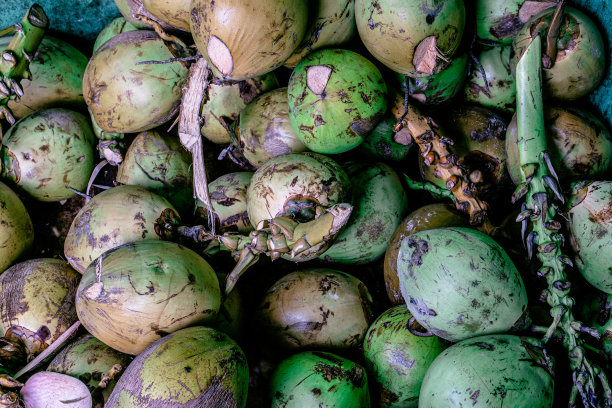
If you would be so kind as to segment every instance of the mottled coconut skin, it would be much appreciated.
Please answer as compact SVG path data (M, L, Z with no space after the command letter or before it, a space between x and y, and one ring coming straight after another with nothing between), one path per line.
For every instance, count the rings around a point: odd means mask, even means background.
M5 184L0 181L0 221L0 261L0 274L4 271L16 261L28 253L34 240L34 232L31 219L27 210L17 195Z

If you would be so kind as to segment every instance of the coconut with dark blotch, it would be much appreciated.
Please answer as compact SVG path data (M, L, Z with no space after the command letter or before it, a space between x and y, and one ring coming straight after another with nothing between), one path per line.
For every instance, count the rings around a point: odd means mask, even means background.
M372 318L372 298L366 286L358 279L353 276L336 270L324 268L313 268L290 273L274 283L264 296L255 313L256 327L260 334L259 340L268 350L287 351L306 348L347 349L354 347L361 343Z
M150 130L138 134L126 152L116 177L118 183L130 185L139 185L166 198L182 214L192 214L195 205L192 183L193 176L191 167L192 163L192 156L181 144L180 139L176 136L166 133L161 130Z
M118 382L105 407L112 408L170 407L175 408L216 407L245 408L249 381L249 371L246 357L238 345L225 334L210 328L200 327L191 327L177 331L158 340L137 356L125 371Z
M395 72L414 77L428 76L439 72L446 67L460 45L465 23L465 9L463 0L441 0L434 2L423 2L419 0L400 1L394 0L357 0L355 7L356 23L360 38L373 56Z
M444 407L452 408L469 407L483 408L509 406L513 407L552 408L554 392L554 371L553 360L545 352L539 340L532 338L502 334L498 335L482 336L460 342L443 351L434 361L428 370L420 390L419 407L425 408Z
M526 318L527 304L527 294L522 280L516 268L504 250L488 235L472 229L455 227L420 231L408 236L402 240L398 256L397 267L401 291L409 310L420 324L441 338L454 342L481 335L506 332L512 329L523 330L528 323Z
M391 114L387 114L378 124L364 141L356 149L357 154L365 159L388 162L400 162L407 157L412 148L413 143L406 145L395 142L395 133L393 129L397 122L397 118ZM397 133L405 133L408 129L404 129Z
M218 233L222 234L228 232L237 232L243 234L248 234L253 229L248 216L246 194L247 188L253 176L253 172L236 172L226 174L209 183L208 189ZM208 223L208 212L204 203L199 200L197 202L197 211L203 223Z
M142 0L143 5L149 13L158 19L177 29L189 32L190 28L189 21L189 15L191 11L191 0Z
M4 137L0 151L0 177L8 180L35 199L43 201L59 201L70 198L76 194L72 189L84 192L87 186L90 175L94 167L94 136L87 118L82 114L62 108L51 108L37 111L23 118L10 128Z
M86 102L93 114L96 123L106 132L131 133L152 129L170 120L178 111L182 94L182 88L187 79L189 69L181 62L172 62L160 64L136 64L148 61L165 61L175 57L165 43L155 32L147 30L138 30L120 33L102 45L92 57L87 66L83 80L83 94Z
M376 391L376 397L382 408L418 408L420 387L429 367L436 357L447 347L446 342L426 330L415 321L405 304L390 308L378 317L370 327L364 339L363 345L366 368L370 374L370 380Z
M247 189L247 210L251 224L255 227L263 220L267 220L280 216L290 216L299 221L309 221L315 218L316 206L330 207L336 204L351 202L351 186L348 176L339 164L329 157L317 153L305 152L288 154L275 157L257 169Z
M356 32L355 17L355 0L318 0L309 2L309 21L308 30L301 45L298 47L284 65L289 68L294 68L304 56L313 51L323 48L329 48L336 47L350 41Z
M5 184L0 181L0 274L18 260L28 253L34 241L34 233L32 221L27 210L18 196Z
M276 368L271 379L270 389L271 407L276 408L336 407L350 407L369 408L371 403L366 372L361 365L332 353L317 351L296 354L282 361Z
M255 1L233 0L217 0L213 3L207 0L193 0L191 5L190 22L190 29L197 48L207 60L215 75L224 79L241 80L265 74L281 66L299 46L306 32L308 17L307 0L275 0Z
M289 113L293 127L301 141L312 151L327 154L341 153L357 147L368 136L385 114L387 107L387 86L378 68L364 57L352 51L337 49L323 49L306 55L294 69L288 82Z
M597 181L591 182L585 181L574 184L571 198L568 207L570 242L576 254L576 267L585 279L596 288L608 294L612 294L612 181Z
M230 131L229 127L234 121L238 120L240 112L258 96L263 93L278 87L278 81L274 73L270 72L261 76L251 78L240 81L225 81L215 77L210 82L206 91L208 96L203 102L201 110L201 116L202 120L201 133L206 138L214 143L223 144L231 142Z
M11 267L0 275L0 331L6 338L22 342L26 347L28 359L21 362L21 367L49 346L61 336L78 319L75 309L74 299L81 275L71 268L69 264L62 260L47 258L40 258L19 263Z
M596 88L604 77L606 61L606 50L601 33L593 21L582 12L572 7L564 7L562 19L556 44L557 50L555 61L551 68L542 70L542 88L544 95L559 100L574 100L587 95ZM511 68L514 68L530 44L534 35L539 34L545 37L556 8L549 8L531 19L516 35L513 41L513 56Z
M386 250L384 260L384 277L387 294L391 302L396 305L405 304L400 288L400 284L397 270L398 254L402 241L408 236L416 232L431 229L447 227L469 227L469 220L458 211L453 205L447 204L436 203L423 206L414 211L407 216L396 229L391 238Z
M242 154L248 162L256 168L274 157L284 154L301 152L307 150L306 146L300 140L292 126L288 110L287 88L283 87L264 93L254 100L241 111L236 134L239 147Z
M353 196L352 202L354 207L349 220L347 224L337 237L329 249L318 257L327 262L349 264L360 264L372 262L380 258L385 252L392 235L408 211L408 198L400 179L393 169L389 165L382 163L374 163L352 162L344 166L351 181Z
M173 212L177 218L176 210L166 199L139 186L124 185L109 189L97 195L83 206L72 222L64 243L64 254L69 263L78 271L83 273L90 263L106 251L127 243L148 239L160 239L155 230L155 223L165 210Z
M130 31L134 31L138 29L138 28L129 22L123 17L117 17L110 22L98 35L94 43L92 53L94 53L104 44L109 40L115 36L123 32ZM81 87L82 90L82 84Z
M515 81L511 71L511 46L501 46L499 47L485 48L476 55L485 73L487 80L488 90L485 86L484 79L479 69L473 69L471 76L468 77L464 91L465 100L470 103L475 103L489 108L496 109L507 112L514 112L515 108L516 90Z
M95 389L106 374L110 372L114 365L118 364L123 371L128 366L132 359L129 355L117 351L106 345L98 339L90 334L86 334L81 336L63 348L53 359L45 370L72 376L82 381L91 389ZM105 402L119 379L119 374L107 383L109 384L102 390L102 396Z
M106 252L90 265L84 273L76 294L76 311L83 326L98 339L114 349L127 354L137 355L159 338L190 325L211 323L215 321L221 302L221 297L218 279L210 265L194 251L172 242L157 240L145 240L123 245Z
M601 178L608 174L612 166L612 137L604 124L593 114L585 110L573 107L545 105L544 110L544 118L546 127L547 149L556 173L560 179L562 185L574 180L585 180ZM508 171L513 182L518 185L522 180L517 142L518 134L515 115L508 127L506 137L505 146L508 158Z
M468 71L468 54L464 52L454 58L448 67L439 72L429 76L409 79L409 95L421 104L431 106L440 105L448 102L456 96L462 88ZM402 83L402 87L405 88L405 76L396 73Z
M61 107L75 109L79 109L85 106L82 90L83 75L88 61L87 57L75 47L64 41L45 34L29 67L32 75L31 79L22 79L20 83L23 89L23 95L19 100L13 99L8 100L8 106L16 120L39 110L54 107ZM12 37L1 37L0 42L0 49L6 49Z

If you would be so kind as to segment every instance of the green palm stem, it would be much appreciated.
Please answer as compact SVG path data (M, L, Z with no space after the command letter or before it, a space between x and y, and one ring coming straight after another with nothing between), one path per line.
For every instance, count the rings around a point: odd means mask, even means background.
M561 251L565 239L558 231L561 227L560 222L556 221L557 207L553 202L555 200L563 202L556 175L547 151L543 111L542 88L542 66L541 39L538 34L533 40L516 66L517 102L518 146L523 180L513 195L513 202L526 197L523 209L517 220L523 222L523 231L526 231L527 222L532 221L532 231L526 238L527 249L530 259L536 250L537 256L542 265L537 273L546 279L549 288L545 291L546 302L550 305L553 322L542 338L546 344L558 328L563 334L563 345L568 351L570 367L573 372L573 384L570 394L569 406L573 407L579 393L585 407L612 407L612 393L603 370L586 357L584 340L580 337L583 332L598 337L597 331L586 327L574 318L572 311L574 300L569 295L570 287L564 267L572 264L571 259ZM596 384L598 378L601 386L603 399L596 394Z
M438 198L451 200L454 204L455 198L453 194L450 190L443 189L432 183L427 181L418 181L411 179L408 175L404 174L404 179L406 184L409 189L414 190L420 190L427 191L432 194Z
M1 31L5 34L12 33L13 37L7 48L0 55L0 119L4 118L12 125L15 121L7 105L8 101L12 98L20 98L23 94L23 90L20 84L21 79L32 77L29 69L29 65L40 44L49 25L49 20L41 6L34 4L28 10L22 21L14 26L14 29L9 28Z

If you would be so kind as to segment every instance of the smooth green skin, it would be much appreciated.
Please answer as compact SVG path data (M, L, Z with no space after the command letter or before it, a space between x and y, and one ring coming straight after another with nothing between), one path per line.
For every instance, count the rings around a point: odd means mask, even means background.
M578 38L571 40L575 43L571 51L565 52L559 51L555 63L551 69L544 69L542 73L544 96L559 100L574 100L587 95L597 87L604 76L606 61L606 51L601 34L593 21L580 11L571 7L564 7L564 15L572 17L571 29L579 32ZM531 24L526 24L517 34L513 42L514 53L511 66L515 67L519 60L526 50L531 41ZM543 12L534 17L531 22L544 20L549 23L554 12L554 8ZM566 34L562 24L559 37L563 38Z
M360 163L354 162L344 166L351 181L353 196L353 210L348 223L337 237L331 247L318 257L327 262L346 264L360 264L373 262L383 256L386 250L390 239L396 229L408 212L408 200L407 195L399 178L395 172L389 165L382 163Z
M229 121L228 125L239 118L239 113L259 95L276 88L279 86L278 80L273 72L261 76L241 81L224 81L215 77L209 84L207 91L207 98L202 105L201 114L202 121L201 134L213 143L220 144L230 143L231 139L225 124L224 117Z
M612 294L612 181L594 181L592 182L581 182L574 184L568 213L569 219L570 242L576 253L576 266L584 278L592 285L605 293Z
M419 395L421 384L430 365L439 354L448 347L445 342L435 335L421 336L413 334L409 329L411 315L405 304L393 307L382 313L369 328L363 343L365 365L370 375L371 381L375 383L381 407L390 408L409 408L418 406Z
M285 63L285 67L294 68L304 56L311 52L325 47L326 48L336 47L350 41L356 33L355 14L355 0L318 0L309 2L309 26L302 43L294 52Z
M120 364L123 370L128 366L132 359L129 355L121 353L109 347L90 334L85 334L66 346L55 356L45 370L69 375L82 381L91 389L97 387L103 376L108 373L115 364ZM107 400L118 380L118 376L111 380L103 392L104 399Z
M104 44L109 40L115 36L123 32L137 30L138 28L129 22L123 17L117 17L111 21L108 25L103 28L98 35L94 43L92 53L94 53Z
M383 118L364 141L356 149L359 155L365 159L385 161L386 162L400 162L407 157L412 148L413 144L407 145L403 145L395 142L393 129L398 120L393 114L388 114Z
M247 211L252 226L256 228L260 221L274 218L278 216L286 215L286 204L289 199L313 201L324 207L329 207L336 204L349 202L351 195L351 186L348 176L339 164L329 157L319 154L308 152L304 153L295 153L278 156L273 158L257 169L247 189Z
M467 52L463 53L454 58L448 67L437 73L430 76L418 78L412 78L410 81L410 96L426 106L433 106L443 104L451 100L461 90L467 75L468 61ZM396 74L399 80L404 84L404 75Z
M82 324L90 333L109 346L121 352L136 355L164 335L194 324L214 322L221 304L219 282L211 266L194 251L172 242L156 240L145 240L123 245L104 253L99 261L92 263L84 273L76 294L76 311Z
M0 274L15 262L27 254L32 246L34 239L34 232L31 219L27 210L17 195L5 184L0 181Z
M226 407L244 408L246 404L249 379L249 371L246 357L238 345L228 336L211 328L199 327L190 327L178 331L161 338L138 355L123 373L105 407L110 408L140 408L145 407L168 408Z
M387 107L387 87L378 68L364 57L351 51L338 49L324 49L312 53L303 58L293 71L288 83L289 111L292 126L300 139L309 149L315 152L327 154L343 153L356 147L368 136L385 114ZM307 70L315 66L324 66L332 70L321 94L316 94L307 82Z
M81 275L75 271L63 260L47 258L40 258L19 263L6 270L0 277L0 333L5 334L8 329L14 326L19 326L32 332L36 333L45 325L50 333L48 338L44 340L47 345L51 344L69 328L77 319L74 303L74 298ZM25 341L30 352L37 352L37 347L33 346L34 337L28 337Z
M89 178L94 167L94 136L87 118L82 114L62 108L50 108L35 112L18 121L5 135L0 153L0 162L3 166L0 172L1 177L9 180L32 197L41 201L60 201L76 195L67 187L71 187L79 191L85 191Z
M97 124L106 132L125 133L134 133L154 128L168 121L178 112L183 86L187 80L188 69L179 62L135 65L143 61L164 61L174 57L162 40L155 32L146 30L137 30L120 33L102 45L89 61L83 79L83 93L85 101L92 112Z
M480 408L499 407L528 408L553 408L554 381L552 375L542 366L544 359L539 341L535 339L510 335L489 335L466 340L449 347L437 357L427 372L420 391L419 408L434 408L471 407Z
M287 88L283 87L262 94L248 105L240 112L239 123L239 149L247 161L256 168L259 167L273 157L290 153L297 153L307 150L306 146L301 142L292 126L289 116L288 105Z
M193 194L192 158L190 153L183 147L178 137L159 130L152 130L143 132L136 136L125 155L116 177L117 182L122 184L139 185L166 198L182 214L188 214L193 212L195 201Z
M464 95L466 102L479 104L483 106L500 110L506 112L515 112L516 86L510 65L512 46L501 46L482 50L477 56L485 72L489 89L489 97L486 93L483 77L478 69L474 68L470 77L468 77L464 91Z
M154 224L164 210L169 209L175 212L177 211L166 199L139 186L130 186L126 185L112 188L97 195L90 201L84 205L74 219L69 230L64 243L64 254L68 262L78 271L83 273L90 263L106 251L127 243L148 239L159 239L154 229Z
M270 383L270 394L272 399L271 408L328 408L343 407L370 408L370 402L367 378L366 372L360 365L331 353L315 351L300 353L286 359L277 366Z
M8 106L16 119L20 119L37 110L54 107L61 107L79 109L86 105L82 93L82 84L83 76L88 59L84 54L67 42L55 38L46 34L37 50L36 57L30 64L29 68L32 74L32 79L22 79L20 83L24 91L24 95L18 102L12 99L8 102ZM13 37L1 37L0 42L0 50L6 48Z
M435 203L426 205L415 210L408 215L395 230L390 240L385 253L384 262L384 275L387 294L390 300L394 305L405 304L404 300L401 293L399 279L397 271L398 254L401 244L404 238L418 231L447 227L469 227L469 220L457 210L454 205L439 203Z
M208 187L210 199L215 215L218 220L218 233L221 234L228 232L238 232L242 234L247 234L254 229L249 220L247 209L247 201L246 196L247 188L253 176L253 172L236 172L226 174L209 183ZM206 221L207 217L206 205L198 199L197 204L198 211Z
M372 298L366 286L358 279L353 276L336 270L325 268L312 268L291 273L278 280L268 290L257 308L255 316L262 345L274 351L281 350L285 351L305 348L346 349L357 346L361 343L370 324L372 316Z
M575 180L585 180L604 177L612 167L612 137L606 126L595 116L586 110L565 106L544 106L544 116L546 127L546 145L554 168L562 184ZM516 114L508 126L505 142L506 152L508 156L507 164L509 174L515 184L522 182L522 175L519 162L518 133Z
M409 309L419 323L438 336L451 341L459 341L471 337L508 331L520 320L527 309L527 294L523 283L515 266L502 248L486 234L467 228L442 228L417 232L405 238L400 245L397 267L401 291Z
M457 0L356 0L355 9L356 24L361 40L374 57L391 69L396 72L413 77L430 76L432 72L428 73L418 72L413 62L415 50L422 40L431 36L435 36L437 40L437 48L447 61L451 59L460 45L465 23L465 9L463 1ZM448 64L439 58L433 73L439 72Z

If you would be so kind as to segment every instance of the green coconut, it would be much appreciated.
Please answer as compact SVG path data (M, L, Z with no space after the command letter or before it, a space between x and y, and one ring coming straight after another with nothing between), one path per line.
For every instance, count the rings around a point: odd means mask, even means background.
M265 74L281 66L299 46L307 30L308 8L306 0L275 0L255 1L233 0L216 0L214 4L207 0L193 0L191 4L190 21L190 29L197 48L207 60L215 75L224 79L241 80Z
M243 234L247 234L254 229L248 217L246 196L247 188L253 176L253 172L235 172L226 174L209 183L208 188L218 233L222 234L228 232L237 232ZM208 221L208 214L204 203L199 200L197 202L197 210L203 223Z
M552 164L562 184L575 180L585 180L601 178L608 174L612 166L612 137L606 126L594 114L582 109L573 107L545 105L544 110L544 117L546 128L547 150L550 156ZM523 180L520 168L518 147L517 143L518 137L516 114L508 127L505 142L505 147L508 158L507 162L509 175L514 183L518 184Z
M190 325L215 322L221 303L219 282L211 266L200 256L192 250L172 242L157 240L144 240L123 245L106 252L90 265L84 273L76 294L76 311L83 326L98 339L114 349L124 353L136 355L161 337Z
M151 29L151 26L140 20L144 17L160 25L163 30L176 30L176 28L159 19L151 14L145 7L142 0L114 0L117 7L122 16L126 19L125 20L139 29Z
M349 264L355 264L370 263L382 257L386 250L392 235L408 211L408 199L400 179L393 169L389 165L382 163L364 163L352 162L344 167L351 181L353 196L352 202L354 207L348 222L329 249L318 257L327 262Z
M175 209L166 199L139 186L124 185L109 189L97 195L83 206L72 222L64 243L64 254L69 263L78 271L83 273L90 263L106 251L127 243L148 239L160 239L155 230L155 222L165 210L176 213Z
M487 79L488 91L485 86L483 77L479 69L472 69L472 75L468 77L466 85L464 89L464 95L466 102L475 103L487 107L507 112L514 112L515 108L516 91L516 87L510 64L512 47L508 46L501 46L499 47L485 48L479 52L476 56L482 66Z
M285 63L285 67L294 68L304 56L313 51L323 48L333 48L348 42L352 39L356 32L355 17L355 4L354 0L318 0L309 2L309 19L308 30L304 38L304 40Z
M465 20L465 9L463 0L440 0L423 2L419 0L357 0L355 6L356 24L361 40L373 56L393 71L413 77L431 76L445 68L459 47L464 30Z
M124 372L105 406L107 408L130 408L157 407L164 408L228 407L245 408L249 381L249 371L246 357L238 345L225 334L210 328L200 327L191 327L176 331L158 340L137 356Z
M0 177L7 179L33 198L43 201L60 201L76 195L69 187L82 192L86 189L90 175L94 167L94 137L88 119L82 114L62 108L51 108L37 111L21 119L11 127L4 137L0 155Z
M479 337L463 341L448 348L437 357L428 370L421 388L418 408L458 407L468 407L484 408L505 406L519 408L553 408L554 378L552 363L545 354L539 341L532 338L500 334Z
M434 203L418 208L407 216L396 229L391 238L386 250L383 264L385 283L387 294L391 302L396 305L405 304L404 298L402 297L397 269L398 259L398 255L402 241L408 236L416 232L431 229L450 227L469 227L469 220L452 205L448 204Z
M437 73L429 76L410 79L409 94L412 98L425 105L431 106L440 105L448 102L457 95L462 88L468 71L468 54L464 52L454 58L448 67ZM405 76L398 74L395 75L404 83L405 83Z
M122 370L126 368L132 360L131 356L117 351L106 345L95 337L90 334L84 334L69 344L60 351L47 366L46 371L50 371L65 374L77 378L87 385L89 389L95 389L103 378L114 366L118 364ZM119 376L117 376L109 381L107 386L102 392L102 396L105 402L107 400L118 380Z
M32 75L31 79L22 79L20 83L23 89L24 94L19 100L13 99L8 100L8 106L13 115L17 119L24 117L38 110L54 107L61 107L75 109L80 109L86 105L82 93L82 86L83 76L88 60L86 56L76 48L67 42L55 38L49 35L45 35L37 50L34 58L29 66ZM0 49L5 49L13 37L1 37L0 42Z
M268 349L276 352L307 348L348 349L361 344L372 318L373 300L366 286L358 279L351 275L335 270L324 268L314 268L290 273L274 283L264 296L256 310L255 319L261 343Z
M142 4L149 13L158 19L177 29L188 32L190 30L189 15L191 11L191 0L142 0Z
M527 307L527 294L517 269L501 246L486 234L467 228L441 228L416 232L403 239L399 250L397 266L401 292L409 310L420 324L438 336L447 340L456 341L481 335L505 332L513 328L523 329Z
M370 400L367 376L362 366L344 358L328 352L315 351L299 353L284 360L275 368L270 384L271 408L322 408L349 407L370 408Z
M27 210L17 195L5 184L0 181L0 274L15 262L27 254L32 246L34 239L34 232L31 219Z
M568 208L570 241L576 253L576 267L585 279L592 285L605 293L612 294L612 233L612 181L575 182Z
M235 288L223 299L215 323L210 326L226 334L236 341L241 341L246 321L246 310L243 298L239 288ZM220 282L224 282L226 278L226 274L217 274L218 280Z
M110 22L98 35L94 43L92 52L94 53L104 44L109 40L115 36L123 32L130 31L134 31L138 29L138 28L129 22L123 17L117 17ZM81 87L82 90L82 84Z
M419 395L421 384L430 365L434 360L447 346L445 341L423 329L413 318L411 313L407 310L406 305L399 305L389 309L379 316L369 328L363 343L365 364L370 374L370 381L375 385L376 395L381 407L390 408L403 408L418 407Z
M214 143L221 144L230 143L231 139L228 126L238 119L241 111L259 95L275 88L279 85L278 80L273 72L271 72L260 76L240 81L225 81L216 77L210 82L206 91L207 97L204 102L201 109L201 116L202 120L201 133L204 137Z
M375 161L396 162L400 162L406 158L412 149L412 144L406 145L398 143L394 140L396 134L393 130L397 122L397 118L392 114L386 114L384 118L377 125L366 139L355 149L357 154L361 157Z
M126 152L116 177L117 183L132 185L139 185L166 198L182 214L188 214L193 212L195 201L193 196L192 156L182 145L179 138L159 130L150 130L138 134Z
M300 140L292 126L288 110L288 103L287 88L283 87L267 92L261 95L254 100L241 111L236 134L239 147L242 154L248 162L256 168L274 157L284 154L301 152L307 150L306 146Z
M358 146L368 136L385 114L387 107L387 86L378 68L363 56L351 51L339 49L324 49L312 53L303 58L293 71L288 83L289 111L292 125L298 136L307 148L315 152L329 154L345 152Z
M74 301L75 295L80 278L80 274L75 271L63 260L47 258L40 258L19 263L11 267L0 275L0 333L10 339L18 339L26 346L28 357L32 358L48 347L62 335L77 319ZM23 361L21 366L25 365L28 361Z
M139 132L151 129L168 121L178 112L183 86L187 80L188 70L180 61L160 64L136 64L147 61L164 61L175 57L163 41L155 32L146 30L137 30L120 33L101 46L89 61L83 79L83 95L88 106L91 110L97 124L106 132L126 133Z
M257 169L247 189L247 211L251 223L255 228L262 220L266 220L281 216L292 216L298 220L309 221L314 219L316 206L330 207L336 204L349 202L351 197L349 178L340 165L330 158L320 154L307 152L303 153L293 153L274 157Z

